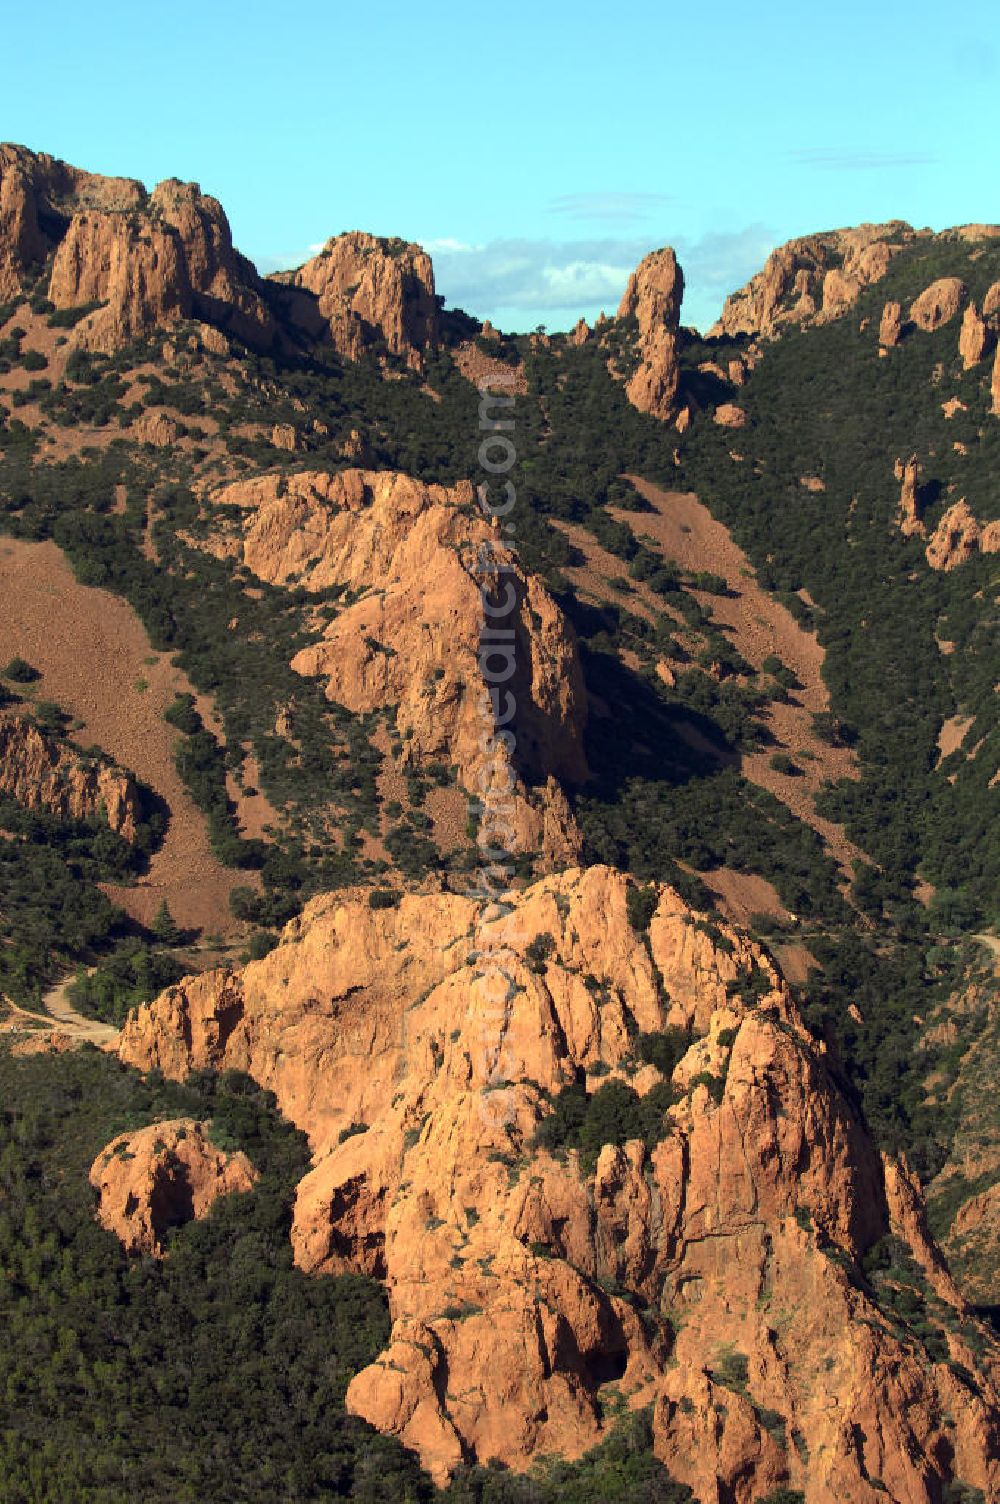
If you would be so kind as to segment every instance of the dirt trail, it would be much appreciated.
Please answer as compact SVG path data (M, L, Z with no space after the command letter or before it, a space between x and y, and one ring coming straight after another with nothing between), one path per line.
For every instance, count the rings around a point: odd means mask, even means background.
M119 1030L113 1026L92 1018L88 1018L76 1011L67 993L74 977L69 976L44 995L42 1000L43 1012L36 1012L23 1008L4 996L0 1000L9 1011L4 1028L5 1033L23 1033L21 1045L36 1043L39 1048L54 1047L57 1038L62 1046L89 1043L101 1048L113 1045L118 1040Z
M109 1044L117 1040L119 1032L114 1026L85 1016L75 1009L68 992L74 977L68 976L43 996L43 1008L57 1024L61 1032L100 1045Z
M238 928L229 908L228 895L233 886L247 882L249 875L224 868L211 853L205 822L177 775L172 757L176 733L163 719L163 711L177 693L191 688L185 676L171 665L168 655L155 653L137 616L125 602L106 591L78 584L63 553L52 542L32 543L0 537L0 664L19 654L41 672L37 697L57 702L74 720L73 739L85 746L95 744L158 794L171 811L165 839L151 860L149 871L134 888L106 887L109 897L140 922L149 923L164 899L179 926L230 935Z
M831 856L838 862L846 882L851 880L853 862L865 856L847 838L843 827L818 815L814 800L824 781L859 777L856 760L850 749L830 747L813 733L812 715L829 710L829 697L822 675L824 652L815 635L802 628L788 610L759 585L750 561L725 528L692 493L669 492L637 477L627 476L638 492L654 509L653 513L611 509L611 516L628 524L640 539L688 572L708 571L725 578L730 593L725 597L698 591L692 592L755 670L772 654L793 671L802 688L791 691L787 703L773 702L762 716L775 742L771 748L741 756L740 767L745 776L774 795L821 836ZM799 774L784 774L769 766L772 755L783 750L796 762Z

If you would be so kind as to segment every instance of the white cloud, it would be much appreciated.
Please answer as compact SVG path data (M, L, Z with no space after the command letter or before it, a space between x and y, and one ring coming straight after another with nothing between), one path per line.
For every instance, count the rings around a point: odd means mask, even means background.
M611 314L617 306L629 275L645 254L666 242L666 236L552 240L545 238L498 239L476 246L438 250L434 255L436 285L448 303L507 328L525 328L542 321L554 327L567 327L582 315L592 319L602 308ZM747 280L759 267L775 243L769 231L758 223L738 232L716 232L697 238L675 236L671 239L684 271L686 286L683 320L704 327L714 319L725 295ZM435 244L446 246L449 238L441 237Z
M304 250L293 253L265 256L258 259L255 263L259 272L263 275L268 275L274 272L296 269L321 252L327 242L323 241L308 245Z

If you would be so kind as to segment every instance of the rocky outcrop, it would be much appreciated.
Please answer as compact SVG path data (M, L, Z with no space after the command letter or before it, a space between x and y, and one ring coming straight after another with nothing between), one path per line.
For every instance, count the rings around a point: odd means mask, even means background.
M225 328L251 344L269 345L275 334L254 267L234 250L228 222L220 204L200 191L198 185L166 180L149 195L140 182L88 174L56 159L15 146L0 146L0 297L10 296L33 284L53 256L47 294L58 309L100 305L76 326L72 340L89 348L111 351L149 330L192 317Z
M663 419L676 416L676 402L680 381L680 370L677 349L677 336L684 281L673 250L667 247L647 255L630 277L618 310L618 319L635 318L638 324L637 365L626 385L626 392L633 407Z
M828 321L842 316L854 304L864 288L876 284L885 276L894 255L914 238L914 230L902 221L878 225L864 225L795 239L776 249L749 283L726 300L721 317L709 334L774 336L786 325Z
M962 1334L967 1313L924 1230L919 1195L903 1168L881 1161L767 955L742 935L694 913L668 888L655 889L647 928L632 927L629 879L603 867L537 881L501 912L452 894L405 895L397 909L372 911L363 894L314 899L267 957L242 970L190 977L127 1020L119 1049L127 1063L180 1078L190 1069L236 1067L275 1092L280 1108L309 1135L314 1165L298 1188L292 1233L297 1264L315 1274L357 1269L386 1281L394 1325L388 1347L348 1388L348 1408L413 1447L440 1481L465 1460L495 1460L520 1470L542 1455L576 1456L605 1435L615 1398L652 1409L656 1452L703 1503L750 1504L783 1485L804 1490L811 1504L937 1503L954 1478L992 1497L1000 1485L992 1339L977 1330L978 1359ZM881 1301L860 1260L889 1233L921 1295L912 1326ZM536 1143L564 1088L586 1081L590 1103L580 1144Z
M901 484L898 519L901 532L906 536L924 536L926 531L921 515L919 490L920 466L915 455L905 462L897 458L894 469L895 477Z
M986 354L990 341L990 330L985 320L978 312L974 302L970 302L964 311L959 339L959 354L963 364L963 369L967 370L978 364Z
M145 195L141 184L131 179L109 178L87 173L46 154L37 154L15 144L0 144L0 300L11 298L32 285L64 232L72 214L83 207L102 212L128 213L140 207Z
M893 348L898 344L902 333L902 308L899 302L889 301L884 306L879 329L879 345L884 348Z
M982 524L976 518L966 500L962 498L947 509L927 543L926 558L931 567L948 573L978 555L1000 552L1000 520Z
M311 338L328 337L342 357L355 361L368 354L399 356L412 368L421 369L425 352L439 343L438 306L430 257L417 245L358 232L350 232L331 238L320 253L295 271L276 275L274 282L299 292L300 296L286 295L289 318Z
M735 404L725 403L719 406L713 414L713 421L720 426L732 428L740 428L746 426L747 416L745 410Z
M61 819L104 820L115 833L133 842L143 815L141 793L132 775L117 767L88 756L44 732L26 717L0 717L0 792L31 809L45 810Z
M198 186L170 180L160 184L141 206L126 213L86 208L74 213L56 249L49 285L49 298L59 308L101 305L78 325L74 338L88 348L112 351L148 330L196 317L209 324L222 324L247 341L267 345L273 337L270 317L256 286L256 272L233 248L228 222L219 202L202 194Z
M163 1256L169 1231L206 1215L214 1202L222 1196L251 1190L258 1174L244 1153L220 1151L208 1137L211 1125L180 1118L118 1135L96 1157L90 1173L90 1182L98 1194L97 1217L101 1225L117 1237L127 1253Z
M179 435L178 425L173 418L157 410L150 410L143 413L133 422L131 431L136 442L160 448L169 448L177 442Z
M998 346L992 370L991 383L991 413L996 416L1000 416L1000 346Z
M967 295L965 284L958 277L947 277L936 280L915 299L909 310L909 321L924 332L932 332L949 322L957 315Z
M984 295L982 309L984 317L992 318L1000 312L1000 281L996 281L989 287Z
M551 861L566 862L578 848L574 823L555 779L578 784L588 776L583 750L586 698L574 633L542 584L523 568L479 510L471 484L429 487L397 472L349 470L336 475L309 472L283 477L273 475L224 488L214 500L238 511L238 528L219 544L267 583L322 591L337 586L349 588L353 601L338 612L315 643L299 652L292 665L299 673L323 676L329 697L355 711L368 712L394 705L406 761L428 759L455 766L460 783L472 794L513 781L513 819L519 850L544 850ZM482 590L492 591L490 610L514 636L487 642ZM504 716L512 704L514 739L490 736L494 714ZM529 796L524 779L541 786ZM492 493L499 504L503 484Z

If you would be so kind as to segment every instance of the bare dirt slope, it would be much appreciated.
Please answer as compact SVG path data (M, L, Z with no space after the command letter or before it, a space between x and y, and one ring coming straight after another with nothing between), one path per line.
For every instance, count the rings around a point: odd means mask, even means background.
M190 684L165 655L155 653L138 618L126 603L105 591L78 584L63 553L52 542L30 543L0 538L0 664L19 654L40 671L39 696L57 702L78 724L72 734L84 746L95 744L157 793L170 809L170 819L164 843L151 859L149 872L135 889L108 888L109 895L140 922L150 921L164 898L180 926L227 934L236 929L228 904L229 890L248 876L222 867L211 853L204 819L186 792L176 772L172 752L176 734L163 719L163 711L178 692L190 691Z
M795 674L802 688L792 691L787 703L772 702L763 716L774 739L774 746L764 751L741 755L741 770L750 780L774 794L797 816L817 831L848 879L854 861L864 856L847 838L843 827L818 815L814 800L824 781L858 777L855 758L849 749L832 747L814 735L812 715L830 710L829 697L822 675L824 652L815 635L802 628L789 611L760 586L747 556L693 493L667 492L637 477L629 477L638 492L654 509L654 513L614 509L612 515L631 526L637 536L688 572L710 571L725 578L730 592L725 596L693 592L745 658L757 669L773 654ZM795 775L778 772L769 763L777 750L791 755L800 771Z

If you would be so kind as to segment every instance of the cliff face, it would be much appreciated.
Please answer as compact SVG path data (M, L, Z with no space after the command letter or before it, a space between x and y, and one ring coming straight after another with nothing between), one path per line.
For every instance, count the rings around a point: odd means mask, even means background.
M17 716L0 719L0 791L31 809L42 809L59 817L86 821L103 818L115 833L132 842L143 814L139 789L131 775L117 767L87 758L42 732L30 721Z
M234 251L227 219L218 201L202 194L197 185L168 180L129 212L85 208L75 211L56 250L48 290L56 308L70 308L93 302L103 304L80 325L75 338L92 349L113 350L147 330L190 318L225 326L250 343L267 346L275 335L252 265Z
M98 1195L97 1217L103 1227L114 1233L128 1253L163 1256L168 1230L205 1215L219 1196L252 1190L257 1174L244 1153L225 1153L212 1144L206 1133L211 1125L180 1118L119 1135L102 1150L92 1165L90 1180Z
M653 1408L656 1451L703 1502L746 1504L787 1483L817 1502L936 1504L952 1476L992 1494L1000 1485L996 1397L989 1338L979 1361L958 1333L963 1306L924 1231L919 1196L904 1169L879 1159L769 959L738 932L708 925L668 889L658 889L648 931L638 934L629 919L629 879L602 867L547 878L514 898L512 913L497 918L457 895L404 896L398 909L373 911L361 894L316 898L268 957L243 969L189 978L128 1020L119 1046L124 1061L179 1077L195 1067L237 1067L275 1092L281 1109L309 1134L315 1163L298 1190L292 1237L299 1265L318 1273L358 1268L386 1280L394 1323L389 1348L350 1385L349 1408L414 1447L439 1479L465 1460L495 1458L519 1470L541 1454L577 1455L602 1437L613 1396ZM880 1303L859 1261L889 1232L943 1323L936 1357ZM587 1081L592 1153L534 1144L563 1088ZM687 1029L668 1090L669 1065L642 1064L637 1036ZM618 1090L620 1107L599 1127L591 1115Z
M631 275L618 310L618 319L635 318L638 323L638 365L625 387L632 406L663 419L675 417L680 375L677 347L677 335L684 282L682 273L672 249L668 247L649 254Z
M273 280L311 295L311 300L293 299L288 306L292 319L314 337L328 337L343 357L354 361L366 354L384 352L403 358L411 368L421 369L424 351L438 344L438 310L431 259L418 245L351 231L330 239L320 253L293 273L282 274Z
M73 212L87 207L96 211L126 213L139 208L146 196L141 184L133 180L103 177L85 172L45 154L37 154L17 145L0 144L0 299L11 298L23 289L26 277L33 280L60 239Z
M351 602L336 614L317 641L297 654L292 666L303 674L324 676L329 697L359 713L397 705L397 726L409 761L436 760L456 766L460 783L471 793L481 793L490 776L502 787L513 780L512 818L521 850L544 849L552 860L565 862L577 848L575 825L555 779L578 783L588 775L583 750L586 698L573 630L539 581L523 569L482 516L469 483L450 488L425 485L397 472L349 470L336 475L308 472L282 478L269 476L225 488L214 500L238 510L238 530L220 545L236 554L255 575L273 585L295 584L311 591L348 586ZM517 603L501 625L515 634L510 646L513 672L496 691L499 715L513 703L514 752L499 736L491 747L486 738L493 716L486 673L506 673L507 661L484 659L482 585L495 585L498 610L508 599ZM548 786L529 797L524 777Z
M899 221L880 225L867 225L799 238L777 248L747 285L727 298L720 319L710 334L773 336L782 326L838 318L855 302L862 289L883 279L896 252L916 237L912 227Z
M387 352L419 370L426 350L438 344L438 307L430 258L418 246L355 232L332 238L321 253L298 270L263 283L250 262L235 250L224 208L195 184L166 179L149 194L140 182L88 174L53 158L7 145L0 147L0 301L32 287L53 256L47 294L58 309L102 304L75 329L72 340L88 348L112 351L149 330L193 318L226 331L255 347L268 348L277 340L330 340L347 360ZM272 317L270 303L281 305L281 318Z

